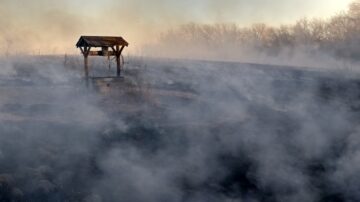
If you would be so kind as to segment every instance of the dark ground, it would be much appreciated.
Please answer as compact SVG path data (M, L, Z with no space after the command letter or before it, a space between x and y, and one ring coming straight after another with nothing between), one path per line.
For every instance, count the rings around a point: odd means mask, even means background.
M360 104L360 80L357 76L328 71L307 70L300 68L218 62L160 60L150 59L133 59L128 62L122 81L105 81L101 84L94 82L89 89L85 89L76 59L65 66L60 62L42 58L12 62L13 74L0 74L0 201L204 201L314 201L325 202L360 201L360 175L359 168L360 140L358 128ZM94 67L94 74L103 70Z

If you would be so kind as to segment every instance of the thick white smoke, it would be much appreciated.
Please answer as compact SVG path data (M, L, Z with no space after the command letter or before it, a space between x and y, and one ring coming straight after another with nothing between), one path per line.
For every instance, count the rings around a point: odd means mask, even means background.
M18 60L2 60L1 64L8 67L1 73L0 132L0 196L2 201L82 201L255 201L359 201L357 173L358 150L357 143L358 81L354 78L346 78L336 73L274 66L219 62L187 61L148 59L135 58L128 61L125 82L136 83L141 91L116 97L114 90L105 95L86 88L81 79L80 58L70 58L65 68L63 58L44 58L29 57ZM100 72L106 70L106 65L99 63Z

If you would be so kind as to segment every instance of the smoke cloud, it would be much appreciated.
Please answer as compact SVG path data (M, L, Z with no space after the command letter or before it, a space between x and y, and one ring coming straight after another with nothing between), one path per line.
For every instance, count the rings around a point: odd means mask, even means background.
M269 55L268 35L247 35L243 37L258 37L248 50L231 45L241 31L235 24L201 25L194 23L169 32L162 36L166 44L158 44L155 55L163 54L160 50L176 50L164 56L213 59L222 61L212 61L165 59L138 57L127 57L123 79L103 79L91 81L87 89L83 77L81 56L32 56L7 54L0 59L0 201L85 201L96 202L119 201L187 201L191 202L212 201L276 202L281 201L330 201L343 202L360 201L358 164L359 158L359 72L344 68L344 63L336 63L341 57L358 61L358 56L337 54L311 50L302 44L309 38L298 37L294 46ZM50 5L47 1L25 2L18 12L24 16L10 20L3 20L8 15L15 16L10 8L15 9L20 1L2 1L6 7L0 7L0 23L7 27L0 26L2 50L31 51L44 40L57 41L60 45L49 44L54 52L62 49L61 41L72 37L85 30L95 30L88 22L97 18L91 4L76 12L68 8L71 4L66 1ZM139 11L152 13L157 8L156 4L146 5L141 1L104 1L117 6L105 10L110 14L119 7L135 8ZM108 61L99 58L90 60L91 76L105 76L114 75L114 69L109 67ZM112 15L129 20L134 28L164 22L151 17L144 19L126 11ZM247 52L258 62L262 60L267 65L223 61ZM46 9L48 18L43 18L43 13L35 14L36 23L29 25L25 15L32 15L39 5ZM355 54L357 49L351 49L348 42L359 42L351 38L332 41ZM198 30L214 34L220 41L199 40ZM113 29L113 24L104 18L103 31L122 29L126 24ZM270 65L281 59L286 60L286 54L291 55L295 56L286 61L288 66ZM302 68L318 60L325 69ZM176 19L179 14L175 12L173 20L169 11L163 14L169 16L169 22ZM312 58L304 61L300 53L312 54ZM179 44L190 45L186 54L182 46L172 47ZM166 8L170 1L156 1ZM257 24L252 31L268 27ZM40 30L49 30L41 36L34 26ZM207 6L215 8L219 6L215 1ZM179 6L185 6L190 1L182 1ZM264 45L268 45L265 53L261 51ZM333 72L332 66L340 67ZM353 17L357 12L349 12ZM212 52L216 48L222 52Z
M142 0L123 0L119 1L109 0L99 2L82 0L76 1L35 0L30 2L21 0L1 0L0 27L0 53L17 53L36 54L50 54L77 53L74 44L80 35L121 35L133 45L129 48L133 54L139 54L143 45L155 42L159 34L165 30L188 22L205 23L234 23L242 25L249 25L253 23L262 22L272 24L290 23L304 16L315 17L326 17L345 8L349 1L345 0L340 2L336 0L328 1L304 1L300 3L296 0L271 2L264 0L250 1L234 1L230 0L220 2L212 0L188 1L174 1L154 0L150 2Z
M118 200L131 201L353 201L359 200L357 163L358 159L358 134L357 124L358 98L357 81L352 77L347 78L337 72L308 71L285 67L218 62L185 61L132 58L128 60L125 83L138 89L137 93L118 90L103 94L85 88L80 78L82 73L77 67L82 64L80 58L69 58L64 68L63 58L55 57L28 57L20 60L2 59L1 67L8 66L1 74L0 131L0 196L2 201L114 201ZM104 65L92 59L92 73L104 71Z
M353 67L359 60L359 51L356 45L359 41L359 28L360 23L359 12L359 1L354 1L346 12L334 16L326 20L322 19L311 19L303 18L290 25L272 26L262 23L254 24L247 27L242 27L232 23L207 24L195 23L188 23L162 33L157 42L144 48L144 54L156 57L165 57L186 58L210 60L235 61L262 63L266 64L299 65L316 67L337 68L346 66Z

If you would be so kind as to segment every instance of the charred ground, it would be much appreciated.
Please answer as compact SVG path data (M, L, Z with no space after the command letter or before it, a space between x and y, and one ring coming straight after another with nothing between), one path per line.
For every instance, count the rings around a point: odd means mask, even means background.
M88 90L82 81L77 58L64 65L60 58L28 58L20 61L8 61L0 64L9 66L7 71L0 74L0 201L312 201L360 201L358 168L359 150L359 130L357 125L359 118L360 79L354 74L350 75L339 71L323 71L290 67L218 62L164 60L133 58L128 63L124 79L95 81ZM103 70L100 63L93 63L94 74Z

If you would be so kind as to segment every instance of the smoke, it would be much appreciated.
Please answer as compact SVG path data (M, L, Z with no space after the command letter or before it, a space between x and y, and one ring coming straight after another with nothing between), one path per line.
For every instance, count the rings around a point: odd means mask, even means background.
M24 53L32 55L45 54L75 53L74 44L80 35L121 35L131 43L130 49L132 53L139 53L143 45L155 42L158 35L166 30L188 22L205 23L226 23L230 22L242 25L248 25L252 23L261 22L272 24L290 23L304 16L313 17L319 17L328 16L346 7L349 2L344 0L340 2L336 0L326 1L300 1L295 0L271 2L264 0L250 1L237 1L229 0L220 2L212 0L190 1L175 1L153 0L149 3L143 0L124 0L120 1L108 0L100 2L95 1L91 2L83 0L75 1L66 0L62 1L52 1L36 0L32 1L14 0L1 0L0 17L0 54L7 53L15 54Z
M347 10L328 19L311 19L303 18L286 25L273 26L270 24L258 23L247 26L239 26L238 24L225 22L219 23L198 23L194 22L181 25L163 32L158 39L157 43L146 46L143 50L143 54L154 57L164 57L212 60L249 62L256 63L290 65L290 66L299 65L310 67L316 67L337 68L346 66L350 68L357 66L358 58L359 51L355 44L359 42L359 10L358 1L353 1Z
M357 168L358 154L358 101L358 81L332 72L322 72L264 65L256 65L221 62L208 62L129 58L124 83L140 90L127 92L124 88L112 88L108 94L85 88L81 78L82 73L78 68L80 58L69 58L65 66L61 57L27 57L19 60L3 59L1 65L9 65L1 74L0 131L0 196L3 201L165 201L359 201ZM92 63L93 74L108 67L100 63Z
M10 54L25 54L29 55L48 54L55 54L67 52L73 49L74 44L63 43L67 41L76 41L78 36L74 37L74 34L78 34L82 31L84 22L78 14L68 9L67 3L57 1L52 4L47 1L42 1L38 0L34 2L11 1L3 0L1 2L3 12L0 13L1 21L0 19L1 31L0 38L1 44L0 49L1 53Z
M275 57L259 52L251 52L231 45L239 30L235 25L220 25L215 25L215 44L194 43L184 56L218 60L235 60L234 56L245 54L244 59L253 57L256 62L263 61L266 65L229 62L141 58L133 57L126 60L125 78L120 81L110 79L91 82L88 89L82 77L82 57L42 56L7 56L0 59L0 201L180 201L242 201L246 202L267 201L360 201L358 168L359 154L358 121L359 103L358 76L355 71L343 71L343 63L337 63L338 58L316 51L309 51L308 47L295 46L294 50L286 49ZM53 33L62 33L65 37L73 37L69 29L80 32L82 26L75 26L78 14L65 12L67 3L57 2L54 7L42 0L35 5L26 4L32 13L36 5L46 6L50 18L37 19L50 27L38 27ZM27 46L32 47L46 38L48 34L40 35L31 28L0 18L0 24L7 23L7 30L0 26L3 32L0 38L13 48ZM115 70L109 69L104 59L91 60L91 75L113 74ZM176 46L166 50L176 50L180 52L169 52L170 56L184 54L183 39L199 39L197 34L178 37L175 31ZM150 5L151 10L140 1L126 2L114 3L148 13L154 10L155 4ZM115 16L132 18L135 27L154 22L154 18L144 19L125 12ZM318 60L325 69L305 69L300 66L318 66ZM269 65L285 59L290 66ZM192 24L179 31L196 30L197 24ZM339 71L330 71L331 66L341 67ZM204 26L205 30L213 30L214 26ZM257 31L264 26L256 25L253 30ZM212 52L214 47L226 52ZM17 5L5 0L9 7ZM112 28L105 23L104 30ZM159 1L165 7L166 1ZM67 23L74 18L75 23ZM178 4L190 3L185 1Z

